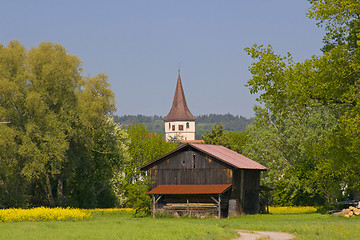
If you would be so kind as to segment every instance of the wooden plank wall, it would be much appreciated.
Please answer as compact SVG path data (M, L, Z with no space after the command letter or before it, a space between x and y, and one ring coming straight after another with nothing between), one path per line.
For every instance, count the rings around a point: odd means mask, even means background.
M148 170L148 174L152 182L152 187L159 185L168 185L191 184L232 184L232 169L221 162L203 153L191 148L189 148L170 156Z
M244 181L244 195L245 193L244 200L244 209L245 213L252 214L257 214L259 211L259 203L260 177L260 171L256 170L245 170Z
M258 213L259 209L259 200L260 178L260 170L253 170L235 169L233 173L233 179L232 186L231 199L238 199L241 205L244 212L248 214L254 214Z
M256 214L259 210L260 171L256 170L234 169L225 164L220 161L209 156L204 153L190 147L179 152L176 152L157 164L150 168L147 172L152 182L152 188L161 185L200 184L232 184L232 189L229 198L234 199L238 199L244 212L248 214Z

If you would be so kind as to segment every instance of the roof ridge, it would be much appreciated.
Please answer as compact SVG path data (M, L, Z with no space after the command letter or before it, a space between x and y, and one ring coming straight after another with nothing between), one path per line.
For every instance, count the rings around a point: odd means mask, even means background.
M141 171L147 170L150 166L154 164L158 161L188 146L192 147L198 150L208 154L225 163L236 168L243 169L255 169L263 171L268 169L267 167L245 156L225 147L221 145L204 144L192 143L188 143L181 145L177 148L165 154L146 164L140 167ZM224 154L231 152L237 155L236 157L232 156L234 155ZM219 151L218 147L221 147L222 151Z
M245 169L253 167L259 168L262 170L267 170L268 168L257 162L243 155L232 150L221 145L203 144L197 144L189 143L187 144L191 145L196 148L200 149L205 152L215 157L220 160L229 164L236 167ZM235 162L239 161L246 166L241 167ZM218 155L222 155L230 159L227 160L223 159L221 156ZM212 148L210 149L212 150L202 148L203 146ZM220 147L225 151L220 151L216 148ZM238 155L235 158L234 154ZM228 154L231 153L233 154Z

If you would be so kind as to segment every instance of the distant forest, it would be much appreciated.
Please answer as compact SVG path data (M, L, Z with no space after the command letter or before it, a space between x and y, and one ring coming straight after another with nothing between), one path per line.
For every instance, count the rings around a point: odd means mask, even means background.
M226 131L240 131L246 128L246 126L253 122L253 118L247 118L240 116L236 116L229 114L217 114L201 115L197 116L196 123L196 139L201 139L201 136L205 134L207 130L210 131L214 124L222 124ZM145 125L149 130L160 133L164 134L164 125L163 118L165 117L154 115L155 116L135 115L130 115L118 116L114 115L114 121L121 124L126 126L131 123L141 123Z

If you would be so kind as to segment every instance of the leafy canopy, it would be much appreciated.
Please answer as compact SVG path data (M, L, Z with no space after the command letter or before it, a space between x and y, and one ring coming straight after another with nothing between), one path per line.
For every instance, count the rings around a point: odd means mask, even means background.
M245 152L256 160L261 159L262 163L275 171L266 175L265 182L276 184L277 188L274 199L282 204L293 204L304 203L307 199L321 195L328 205L334 204L336 199L343 197L357 198L360 190L360 178L358 173L360 169L357 163L360 158L360 56L359 39L360 35L360 6L358 0L310 0L311 7L308 16L317 20L320 26L324 25L327 33L324 39L323 54L301 62L294 62L290 54L283 56L276 54L271 46L255 45L244 50L256 61L249 67L252 76L247 85L252 93L259 93L258 100L266 106L262 109L258 108L254 125L247 128L249 139Z
M207 131L206 134L202 136L203 141L204 139L205 144L208 144L221 145L239 153L241 153L243 149L243 148L247 141L247 137L245 133L243 132L235 132L225 131L223 126L220 124L218 125L216 124L212 127L211 132Z
M58 206L67 205L83 207L108 206L115 204L115 198L110 183L114 173L124 165L125 159L124 154L126 150L123 143L126 137L123 130L114 124L110 116L115 109L114 96L105 74L100 74L94 77L82 77L81 61L75 56L70 55L61 45L46 42L27 50L17 41L11 41L6 48L0 44L0 121L11 122L7 124L0 124L0 200L0 207L29 206L35 205Z

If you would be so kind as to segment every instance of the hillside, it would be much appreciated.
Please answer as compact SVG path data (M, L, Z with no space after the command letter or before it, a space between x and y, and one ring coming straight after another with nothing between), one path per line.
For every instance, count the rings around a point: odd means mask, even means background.
M240 131L246 128L248 124L252 123L253 118L246 118L238 115L234 116L235 115L229 114L217 114L201 115L197 116L196 125L196 139L201 139L201 136L205 134L207 130L210 131L214 124L219 124L221 123L226 131ZM114 116L115 123L116 122L126 126L131 123L141 123L145 125L149 130L160 133L164 134L164 126L163 117L154 115L155 116L135 115L125 115L121 116Z

